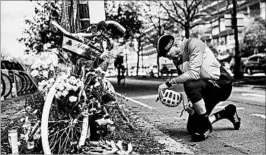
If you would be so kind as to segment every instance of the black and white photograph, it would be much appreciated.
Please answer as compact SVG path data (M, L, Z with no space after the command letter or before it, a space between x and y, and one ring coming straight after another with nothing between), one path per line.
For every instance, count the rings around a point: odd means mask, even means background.
M134 0L130 1L120 0L1 0L1 44L1 79L0 86L1 111L0 115L1 129L1 154L81 154L104 155L140 155L144 154L169 155L179 154L252 155L265 155L265 143L266 51L266 0Z

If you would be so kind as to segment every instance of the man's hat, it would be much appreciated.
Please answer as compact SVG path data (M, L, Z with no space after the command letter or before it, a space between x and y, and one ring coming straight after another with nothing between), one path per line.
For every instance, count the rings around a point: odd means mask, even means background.
M174 37L171 35L167 34L162 36L158 39L157 44L157 50L159 58L161 56L165 56L168 51L170 50L174 43Z

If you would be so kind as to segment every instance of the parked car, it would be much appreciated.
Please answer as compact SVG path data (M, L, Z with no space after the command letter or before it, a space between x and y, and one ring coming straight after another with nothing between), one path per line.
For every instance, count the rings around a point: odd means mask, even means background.
M158 77L158 69L156 65L152 66L150 66L147 70L149 76L154 77Z
M166 74L167 76L170 75L172 76L173 74L177 74L177 70L175 66L172 64L166 64L168 65L163 65L162 70L161 68L161 73L162 75Z
M161 74L162 75L166 74L168 77L169 71L169 70L166 65L163 65L161 71L160 70Z
M235 61L235 60L236 59L232 58L229 64L230 65L230 69L232 73L234 73ZM245 72L244 69L244 62L249 58L245 57L241 57L241 72Z
M244 72L250 74L248 75L252 75L254 73L265 73L266 75L266 55L264 54L255 54L257 55L253 55L247 58L247 59L244 63Z

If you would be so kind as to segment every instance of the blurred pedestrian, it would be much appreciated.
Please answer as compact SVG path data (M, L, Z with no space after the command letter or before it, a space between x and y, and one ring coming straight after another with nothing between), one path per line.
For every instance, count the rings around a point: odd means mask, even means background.
M212 131L212 123L222 119L229 119L233 124L235 129L239 129L240 125L240 117L237 115L236 106L231 104L227 105L224 109L211 115L211 113L215 106L221 101L227 100L231 93L233 79L219 63L215 57L214 54L207 45L197 38L183 39L178 40L171 35L166 34L160 37L157 42L157 46L158 56L162 56L168 58L173 61L178 71L179 76L169 79L158 87L158 91L159 93L168 89L175 84L183 84L186 95L191 102L188 102L185 107L189 114L187 125L187 130L191 135L193 140L198 141L205 140Z
M125 83L126 75L125 76L126 72L126 69L124 65L121 65L121 71L120 84L123 79L122 85L126 84Z
M123 56L119 55L118 55L114 62L114 66L116 67L118 72L117 77L117 84L120 85L121 80L123 77L123 73L124 75L123 71L125 67L123 65Z

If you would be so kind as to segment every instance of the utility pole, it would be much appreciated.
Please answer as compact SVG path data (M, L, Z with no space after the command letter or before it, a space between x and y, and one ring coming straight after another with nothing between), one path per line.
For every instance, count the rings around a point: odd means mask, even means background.
M126 74L128 77L128 58L129 50L130 49L126 48Z
M235 55L234 57L235 61L234 72L234 79L240 79L244 76L242 76L241 65L241 58L239 48L238 34L237 17L237 0L232 0L233 6L232 20L232 24L234 31L235 47Z

